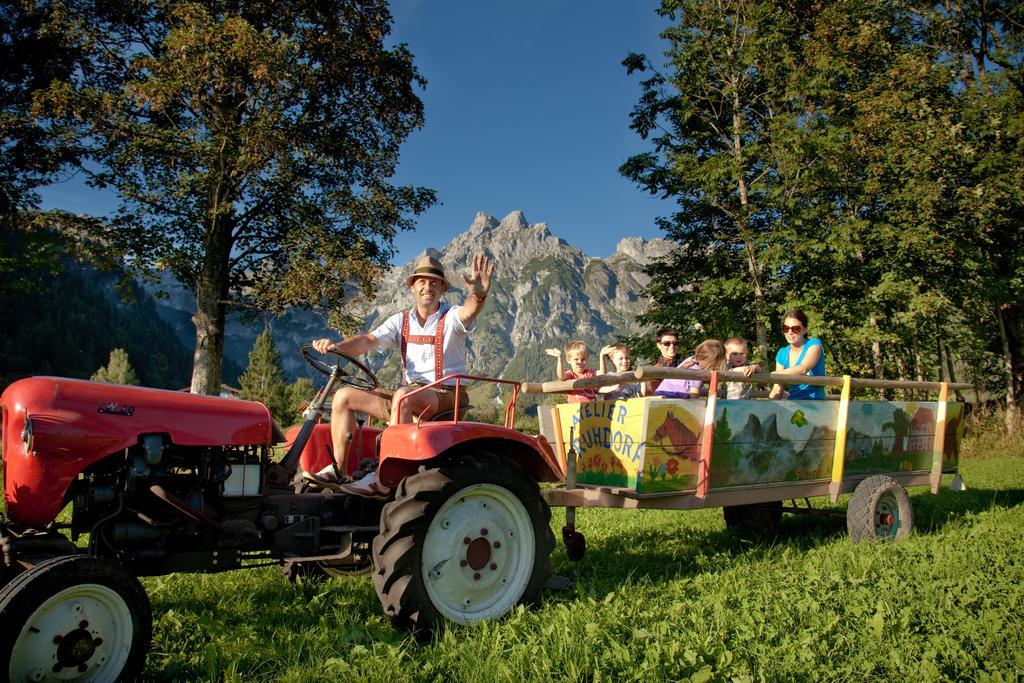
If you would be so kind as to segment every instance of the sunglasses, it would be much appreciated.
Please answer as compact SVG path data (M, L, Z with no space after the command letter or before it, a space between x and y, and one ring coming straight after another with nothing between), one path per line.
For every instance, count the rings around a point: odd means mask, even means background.
M679 342L675 341L661 341L663 342L658 342L659 345L666 346L677 347Z
M782 328L783 333L789 333L791 332L797 334L803 330L801 325L788 326L783 323Z

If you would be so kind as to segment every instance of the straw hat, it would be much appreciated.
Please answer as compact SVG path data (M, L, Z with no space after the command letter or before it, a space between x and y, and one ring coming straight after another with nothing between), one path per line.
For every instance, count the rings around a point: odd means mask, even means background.
M419 277L427 277L437 279L444 283L447 289L451 288L451 283L446 279L443 267L439 260L432 256L423 256L417 263L411 275L406 278L406 285L411 286L414 280Z

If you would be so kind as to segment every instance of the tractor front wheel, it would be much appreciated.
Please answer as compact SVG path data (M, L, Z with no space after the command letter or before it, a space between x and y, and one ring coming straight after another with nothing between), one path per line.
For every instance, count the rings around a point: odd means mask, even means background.
M424 469L400 482L395 500L384 507L379 534L373 542L375 587L384 610L396 626L413 630L423 638L445 622L468 624L503 616L518 604L536 601L551 571L549 559L555 541L550 526L550 509L541 496L538 485L516 463L492 454L460 455L436 469Z
M85 555L52 558L37 564L15 578L0 594L0 659L5 681L88 681L111 683L135 679L143 669L151 638L151 613L149 600L141 584L117 562Z

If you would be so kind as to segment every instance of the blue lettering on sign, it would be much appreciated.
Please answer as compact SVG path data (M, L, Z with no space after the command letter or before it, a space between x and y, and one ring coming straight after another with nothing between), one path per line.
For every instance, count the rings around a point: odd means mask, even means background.
M632 451L634 443L633 438L629 435L625 435L621 447L620 452L624 455L630 458L630 461L637 462L639 458L639 448L634 455Z
M604 418L622 424L626 424L628 411L626 406L618 402L609 402L600 401L581 403L578 410L572 413L571 425L573 429L574 437L571 446L581 453L590 448L604 448L626 457L636 463L640 457L639 448L634 449L635 443L632 437L620 431L613 431L610 426L599 426L583 425L587 420Z

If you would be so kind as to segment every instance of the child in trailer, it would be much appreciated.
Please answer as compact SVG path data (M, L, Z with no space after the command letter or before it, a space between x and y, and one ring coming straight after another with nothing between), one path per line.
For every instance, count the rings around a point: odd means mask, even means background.
M623 344L616 344L603 347L600 352L599 369L599 374L606 374L606 357L610 357L615 373L621 373L628 372L631 368L631 359L629 349ZM624 383L598 388L598 398L602 400L622 400L641 396L641 384L635 383Z
M761 371L760 365L748 363L748 342L740 337L730 337L724 344L726 352L726 370L734 370L742 372L747 377ZM725 382L726 390L725 398L730 399L749 399L753 384L737 382Z
M702 342L696 348L693 355L683 360L678 367L685 369L720 370L726 369L726 353L725 346L718 340L710 339ZM698 398L701 393L703 382L699 380L679 379L667 379L662 381L654 393L655 396L663 396L667 398Z
M557 380L573 380L594 377L596 373L588 368L589 354L586 344L582 341L572 341L564 347L565 357L570 369L563 372L562 350L555 348L546 349L544 353L557 359L556 370ZM596 393L594 389L581 389L567 393L567 402L587 402L596 400Z

